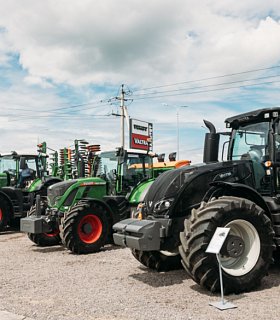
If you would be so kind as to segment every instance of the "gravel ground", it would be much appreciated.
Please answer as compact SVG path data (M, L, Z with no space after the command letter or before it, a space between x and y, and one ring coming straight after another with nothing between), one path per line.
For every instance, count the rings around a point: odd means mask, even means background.
M63 320L84 320L97 319L101 320L122 319L137 319L141 320L164 319L220 320L225 319L279 319L278 305L279 301L280 265L277 261L270 269L270 275L264 278L260 287L253 292L226 296L225 300L236 305L237 309L220 310L208 304L221 301L220 294L212 294L202 288L192 281L184 270L162 273L149 270L140 264L132 255L129 249L112 246L106 246L101 252L87 255L74 255L62 246L46 247L38 247L29 240L26 235L16 231L8 230L0 234L0 310L4 310L29 317L38 320Z

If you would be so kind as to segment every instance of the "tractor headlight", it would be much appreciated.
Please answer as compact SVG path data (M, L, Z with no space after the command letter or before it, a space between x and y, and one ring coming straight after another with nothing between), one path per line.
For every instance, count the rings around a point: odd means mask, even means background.
M154 212L157 212L168 209L172 204L174 200L174 198L168 198L170 199L161 200L155 203L154 208Z
M55 198L54 203L55 206L57 206L60 201L62 197L62 196Z
M169 200L167 200L164 204L165 207L168 208L169 208L171 204Z

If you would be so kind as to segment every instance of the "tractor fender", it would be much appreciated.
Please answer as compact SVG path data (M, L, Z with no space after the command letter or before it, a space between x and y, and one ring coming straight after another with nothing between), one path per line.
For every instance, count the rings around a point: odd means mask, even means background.
M14 218L14 208L11 200L9 196L5 193L1 191L0 192L0 200L1 202L1 198L5 199L8 204L9 208L10 216L10 218Z
M114 214L111 208L108 204L103 201L99 199L93 198L82 198L80 200L82 201L86 201L90 203L94 203L93 202L97 203L103 207L109 215L109 217L112 225L114 221Z
M50 176L46 178L44 179L46 180L40 182L36 187L35 190L35 192L40 192L42 196L46 196L47 194L47 188L52 185L62 181L60 178Z
M48 178L47 176L45 183L44 181L43 186L47 186L47 187L51 185L62 181L63 180L57 177L49 176Z
M216 194L219 194L219 196L227 195L232 196L244 198L250 200L259 206L264 210L266 215L272 220L271 211L269 207L261 195L254 189L249 186L242 184L238 183L234 183L222 181L216 181L218 182L214 182L210 183L211 187L206 193L204 196L202 201L208 202L211 198L216 197Z

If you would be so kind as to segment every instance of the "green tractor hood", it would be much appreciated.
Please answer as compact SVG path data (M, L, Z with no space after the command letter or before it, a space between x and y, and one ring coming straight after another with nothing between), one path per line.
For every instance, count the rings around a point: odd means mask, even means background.
M5 173L0 173L0 188L4 187L8 185L7 182L7 174Z

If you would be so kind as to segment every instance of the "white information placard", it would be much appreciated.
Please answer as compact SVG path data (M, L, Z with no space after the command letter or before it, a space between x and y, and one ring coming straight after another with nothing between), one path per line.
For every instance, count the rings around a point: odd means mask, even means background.
M230 230L230 228L226 228L218 227L217 228L206 250L207 253L210 253L219 254L220 251L227 236Z

